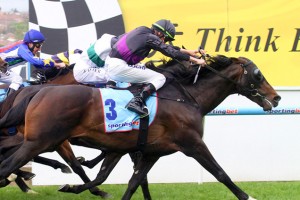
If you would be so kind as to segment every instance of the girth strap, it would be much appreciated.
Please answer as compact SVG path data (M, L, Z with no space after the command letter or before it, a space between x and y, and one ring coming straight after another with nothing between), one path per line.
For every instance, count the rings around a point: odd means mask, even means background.
M147 142L148 132L149 116L148 114L148 116L141 118L140 119L139 135L138 138L137 143L137 147L139 151L143 152Z

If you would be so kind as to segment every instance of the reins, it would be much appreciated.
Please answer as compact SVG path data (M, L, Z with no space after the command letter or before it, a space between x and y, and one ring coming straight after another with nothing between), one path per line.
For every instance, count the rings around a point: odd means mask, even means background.
M175 82L180 86L180 88L185 95L190 99L196 103L191 103L187 102L183 99L177 98L179 99L175 99L164 97L153 95L150 96L154 96L160 99L163 99L173 101L184 103L195 107L198 108L200 107L199 103L196 100L184 86L175 78L172 79L176 81ZM176 59L172 59L174 60L181 65L181 66L186 67L183 63ZM173 73L166 69L160 69L160 70L171 73Z
M265 99L265 96L261 95L258 91L258 90L254 88L254 84L250 83L250 88L246 87L247 88L240 86L240 84L238 82L225 76L221 73L208 65L205 66L205 67L217 75L229 81L237 86L238 93L241 94L244 90L244 93L247 93L251 95L252 96L259 96L263 99ZM253 63L250 59L249 61L244 64L242 63L239 65L244 68L244 73L245 75L249 73L248 72L246 69L247 66ZM203 55L204 58L209 57L211 57L208 55Z
M236 85L236 86L241 89L238 90L248 92L253 96L259 96L262 98L264 98L264 96L260 95L258 92L258 90L253 88L254 87L253 84L250 84L250 85L252 89L240 87L240 84L236 81L232 79L227 77L221 73L217 70L208 65L206 65L205 68L206 68L214 73L218 76ZM188 98L192 100L196 104L192 104L188 102L187 102L183 99L174 99L165 97L157 96L157 98L184 103L188 104L195 107L199 108L200 106L199 104L191 93L175 78L174 79L176 82L180 87L180 88ZM240 64L244 69L244 74L247 74L247 70L245 68L253 62L250 60L244 64ZM199 67L196 74L194 79L194 83L196 83L201 66L199 66ZM185 67L186 67L182 62L176 59L174 59L176 62ZM201 56L203 57L202 58L206 59L204 58L211 57L208 54L205 54ZM165 69L160 69L162 70L171 73L169 70Z

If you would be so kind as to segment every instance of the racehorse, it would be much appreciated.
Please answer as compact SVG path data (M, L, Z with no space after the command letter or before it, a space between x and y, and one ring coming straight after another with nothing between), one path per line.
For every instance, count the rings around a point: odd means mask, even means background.
M68 68L59 70L54 68L50 70L46 70L44 74L46 74L49 78L38 84L78 84L75 80L71 69ZM88 183L89 179L75 157L67 141L57 150L60 154L71 166L74 172L78 173L81 178ZM1 152L1 156L0 163L4 158L4 157L10 154L18 147L23 139L23 134L19 132L13 136L6 136L2 134L0 148ZM15 104L19 102L28 92L34 92L48 85L42 85L38 86L27 87L24 93L21 88L17 93L13 95L8 97L9 101L1 102L0 104L1 112L1 116L11 107ZM67 173L71 173L71 170L65 165L55 160L50 159L39 156L36 156L32 161L51 166L56 169L61 168L62 172ZM18 175L16 182L22 191L27 192L32 192L32 191L19 176L23 177L26 180L31 179L35 174L18 170L14 172ZM90 191L94 194L104 197L108 197L106 193L95 188ZM0 70L7 70L8 64L0 58ZM6 179L0 184L2 188L3 187L10 183L10 180ZM28 81L29 83L33 83L37 84L36 82ZM7 131L2 131L3 134Z
M7 130L1 130L0 137L0 153L1 151L0 162L1 162L5 156L5 155L9 154L15 150L15 147L17 147L23 139L23 135L21 134L17 134L13 136L7 136ZM57 161L39 156L37 156L31 161L35 162L53 167L55 169L56 169L60 168L63 173L71 173L71 171L69 167L64 164ZM15 180L16 183L23 192L35 193L33 192L26 184L22 179L28 180L32 179L35 175L29 172L18 170L16 171L17 176ZM0 70L2 71L6 71L9 63L5 62L1 57L0 59ZM0 102L0 108L1 112L5 110L12 106L12 104L5 104L6 108L3 108L3 102ZM9 184L14 179L10 180L6 179L6 181L0 186L3 187ZM66 82L69 83L71 78L65 79ZM3 113L1 113L0 117L2 117ZM59 83L60 79L58 79Z
M158 103L157 115L149 128L148 140L143 152L143 156L136 168L129 182L128 187L122 199L130 199L143 179L151 168L160 157L179 151L194 159L221 182L239 199L253 199L232 182L230 178L213 157L202 139L203 135L203 126L202 121L205 115L222 102L227 96L237 93L243 95L259 105L266 111L277 106L281 98L267 81L255 64L247 58L230 58L223 56L218 56L209 58L207 67L200 70L199 76L197 76L198 67L192 66L185 62L180 63L174 60L163 66L163 73L172 80L157 93ZM24 141L21 147L11 156L0 164L0 179L6 177L36 155L53 148L70 138L74 139L78 138L83 139L115 155L116 159L125 154L137 150L136 142L138 138L138 131L132 131L106 134L104 124L104 109L102 105L99 89L74 85L56 87L47 87L40 90L32 99L26 107ZM102 183L104 177L99 173L95 180L83 185L69 188L70 192L78 193ZM101 173L105 173L106 168L111 170L112 166L101 167ZM19 104L11 109L24 109L23 105ZM5 127L5 120L0 119L0 128ZM19 117L15 115L9 116L9 111L6 117ZM115 165L115 162L105 163ZM50 121L48 116L52 116Z
M1 112L0 117L4 115L8 109L19 102L29 93L37 91L41 88L49 86L49 84L63 85L68 84L79 84L74 78L72 71L73 67L72 65L67 68L63 69L59 69L53 68L45 70L38 70L34 71L35 76L38 77L38 80L32 81L27 81L31 84L36 86L27 87L13 95L8 97L8 101L5 101L4 105L0 103ZM86 175L82 168L78 164L74 165L74 159L72 151L70 147L67 143L62 144L63 147L59 149L59 154L64 158L66 162L73 165L72 168L83 180L88 180ZM38 156L33 159L33 161L52 166L56 169L57 168L62 168L62 171L67 173L71 172L66 170L66 166L54 160L49 159ZM105 152L103 152L94 159L90 161L85 161L81 156L79 160L81 165L91 168L100 162L105 156ZM145 178L141 186L145 199L151 199L151 198L148 186L147 178ZM12 149L12 147L19 144L20 137L22 137L22 133L14 136L13 135L15 143L14 144L10 135L9 138L10 143L4 143L7 149L9 145ZM107 194L94 188L92 192L93 194L102 196L103 197L108 197ZM131 154L132 161L136 164L139 157L135 156L140 154ZM24 182L21 187L22 191L31 191L29 187L25 187L27 186ZM17 123L14 121L12 126L16 126L22 124L22 120ZM79 144L77 140L77 145L88 147L86 143L84 144L80 143ZM4 186L10 182L8 180L2 185ZM23 128L22 126L18 128L23 132ZM62 156L64 155L68 155L67 158ZM72 161L71 163L70 158Z

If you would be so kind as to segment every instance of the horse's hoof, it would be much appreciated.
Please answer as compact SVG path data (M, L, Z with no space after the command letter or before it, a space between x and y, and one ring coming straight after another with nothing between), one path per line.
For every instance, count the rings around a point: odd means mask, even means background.
M63 173L67 173L68 174L72 173L72 170L67 166L63 167L61 169L62 174Z
M96 193L93 193L94 195L99 196L104 199L107 199L112 197L112 195L103 191L100 191Z
M112 195L108 193L104 193L106 194L100 195L100 196L105 199L108 199L112 197Z
M254 198L250 196L249 195L248 200L258 200Z
M35 174L30 172L26 172L26 176L25 174L22 178L27 181L31 180L32 179L36 176Z
M17 176L16 174L12 174L6 179L11 182L12 182L16 180Z
M31 194L39 194L33 190L29 189L26 193Z
M85 160L85 158L81 156L76 158L80 163L83 163Z
M58 190L58 191L63 192L69 192L69 191L71 187L69 184L67 184L60 186L60 188Z
M109 198L112 196L110 194L103 191L96 187L95 188L91 188L90 191L93 195L99 196L105 199Z

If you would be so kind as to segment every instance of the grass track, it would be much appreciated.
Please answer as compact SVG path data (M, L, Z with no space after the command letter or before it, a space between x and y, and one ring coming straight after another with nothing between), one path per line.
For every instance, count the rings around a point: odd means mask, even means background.
M153 200L202 200L236 200L235 196L224 186L220 183L206 183L202 184L190 183L184 184L150 184L151 193ZM258 200L300 200L300 182L242 182L236 184L240 187L247 193ZM69 194L57 192L58 186L35 186L31 187L39 194L27 194L23 193L15 186L10 186L0 189L0 200L84 200L88 199L91 200L102 199L92 195L86 191L80 194ZM101 189L111 194L113 196L108 200L119 200L126 189L126 185L110 185L107 184L100 187ZM140 188L133 196L132 200L143 200Z

